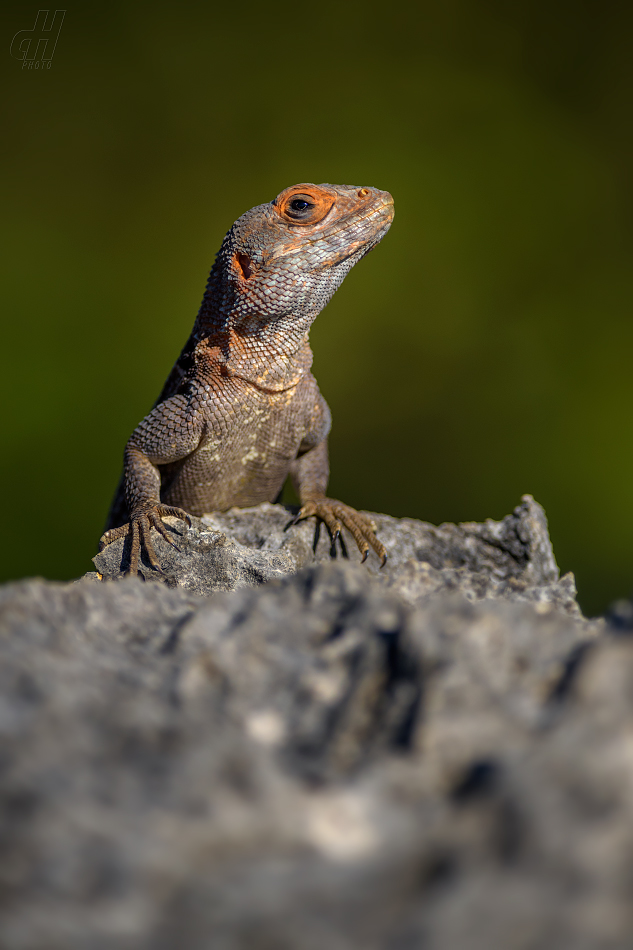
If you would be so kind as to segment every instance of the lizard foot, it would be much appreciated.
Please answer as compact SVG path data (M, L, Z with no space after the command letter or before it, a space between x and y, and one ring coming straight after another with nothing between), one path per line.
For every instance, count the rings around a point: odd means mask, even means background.
M190 516L182 509L161 504L155 504L139 510L132 516L131 521L117 528L106 531L100 540L99 548L101 552L109 543L131 534L131 544L129 568L127 573L134 575L138 574L139 558L142 544L152 568L162 574L160 563L151 542L150 532L152 527L170 544L178 550L177 545L161 520L165 516L172 516L184 520L191 526Z
M347 553L341 532L343 526L351 533L362 556L361 564L367 559L371 547L381 559L381 568L387 562L387 553L385 547L376 537L375 526L369 518L347 505L334 499L323 498L305 504L286 527L289 528L300 521L313 516L318 519L314 545L315 550L318 541L320 524L325 523L331 537L331 556L336 558L336 540L340 543L343 554L346 558Z

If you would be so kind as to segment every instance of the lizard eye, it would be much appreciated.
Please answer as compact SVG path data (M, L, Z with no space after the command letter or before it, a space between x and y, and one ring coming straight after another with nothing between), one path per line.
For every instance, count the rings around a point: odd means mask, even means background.
M291 218L296 218L300 219L309 216L315 206L309 195L295 195L287 205L286 212Z
M272 204L282 218L291 225L306 226L317 224L326 217L334 204L334 195L319 186L309 185L303 187L309 187L310 191L300 191L301 186L295 186L287 189L279 195Z

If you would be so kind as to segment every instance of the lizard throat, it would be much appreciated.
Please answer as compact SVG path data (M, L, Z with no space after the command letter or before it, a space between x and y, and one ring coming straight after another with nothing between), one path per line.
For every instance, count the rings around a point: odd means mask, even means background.
M289 352L288 345L275 345L275 339L264 342L259 338L240 333L233 328L227 330L197 334L196 362L212 375L240 379L265 392L283 392L295 387L311 368L313 357L306 334L300 339L298 347Z

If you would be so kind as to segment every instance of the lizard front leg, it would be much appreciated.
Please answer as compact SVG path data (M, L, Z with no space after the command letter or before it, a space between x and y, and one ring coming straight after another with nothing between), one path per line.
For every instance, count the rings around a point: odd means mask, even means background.
M153 569L160 571L160 564L150 538L152 526L170 544L177 547L161 519L170 515L191 522L189 515L183 509L162 504L160 500L160 473L157 466L179 460L190 454L198 447L204 427L202 416L195 405L181 393L155 407L136 429L127 444L124 459L125 496L130 514L130 522L119 527L106 531L100 540L100 550L117 539L131 535L131 544L129 573L136 575L142 547Z
M292 521L291 525L299 521L314 516L327 525L332 541L332 550L335 551L335 541L340 537L342 525L352 534L362 556L362 563L367 557L371 547L381 559L381 566L385 565L387 558L386 549L376 536L374 524L364 515L344 503L326 496L326 491L329 475L327 439L326 438L300 456L292 463L290 472L293 484L301 502L301 509Z

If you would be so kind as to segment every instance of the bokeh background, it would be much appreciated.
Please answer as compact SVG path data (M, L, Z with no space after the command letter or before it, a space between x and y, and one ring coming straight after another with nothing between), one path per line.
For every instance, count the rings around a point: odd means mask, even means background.
M396 221L382 245L356 267L314 327L315 373L333 412L331 493L356 506L436 522L501 518L529 491L546 507L559 566L576 573L582 606L593 614L633 588L633 321L631 144L633 6L619 2L456 0L405 5L326 2L317 5L160 3L69 7L50 71L26 71L8 52L14 33L33 26L38 5L4 4L2 203L2 514L1 577L73 578L90 568L129 434L151 406L193 323L211 262L226 230L240 213L298 181L338 182L387 188L395 197Z

